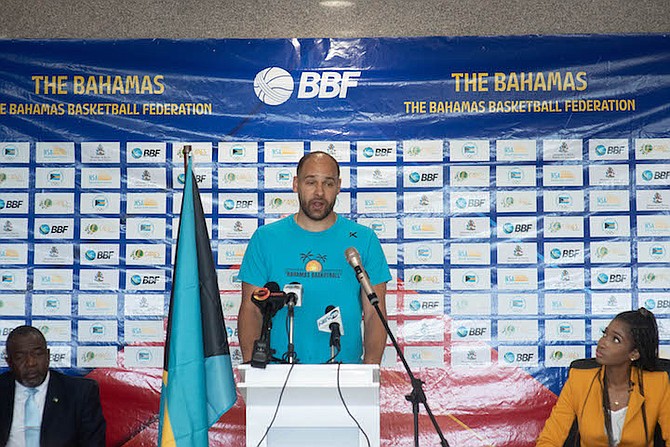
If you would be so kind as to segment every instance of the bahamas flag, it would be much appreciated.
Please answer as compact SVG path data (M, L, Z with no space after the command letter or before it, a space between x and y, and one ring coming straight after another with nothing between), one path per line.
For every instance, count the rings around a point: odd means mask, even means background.
M208 429L236 402L236 392L226 332L219 295L217 277L198 188L192 172L191 161L189 157L181 211L165 347L164 367L159 419L159 446L208 446Z

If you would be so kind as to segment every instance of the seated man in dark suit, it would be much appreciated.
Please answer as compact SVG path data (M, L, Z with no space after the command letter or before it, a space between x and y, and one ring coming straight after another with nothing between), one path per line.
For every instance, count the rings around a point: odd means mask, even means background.
M49 369L50 355L43 334L36 328L29 326L16 327L9 335L6 344L6 355L10 371L0 375L0 446L15 447L91 447L104 446L106 426L101 407L98 386L96 382L90 379L71 377Z

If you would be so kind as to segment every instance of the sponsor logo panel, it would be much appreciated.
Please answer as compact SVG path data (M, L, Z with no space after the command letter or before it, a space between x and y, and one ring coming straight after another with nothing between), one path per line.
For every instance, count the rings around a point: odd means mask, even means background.
M35 188L53 189L68 188L66 189L74 188L75 184L75 168L51 167L37 167L35 170ZM84 178L82 174L82 184Z
M449 220L450 237L454 239L462 238L487 239L491 237L491 220L487 217L454 217Z
M84 239L103 240L101 239L114 240L118 240L120 237L120 223L119 219L109 218L81 218L80 227L80 238Z
M491 314L491 294L471 293L453 293L450 298L450 315L483 315L487 316Z
M583 217L579 216L545 216L543 221L544 235L545 239L554 238L584 238L584 224Z
M77 356L77 366L81 368L114 368L118 367L118 355L116 346L79 346L76 348Z
M459 191L455 191L450 194L450 210L452 214L479 213L489 213L491 207L490 198L490 194L488 191L482 192L476 192L472 191L468 192Z
M424 291L429 291L444 290L444 271L441 269L429 269L405 268L404 285L406 290Z
M212 143L208 142L172 142L172 159L173 163L181 165L183 164L184 156L184 148L187 146L191 146L191 154L193 158L193 164L204 163L211 163L213 159L213 152Z
M126 144L127 162L128 164L141 163L145 164L150 163L164 163L166 160L166 149L167 151L166 143L160 142L129 142Z
M149 193L145 192L139 193L129 192L127 195L127 210L128 214L159 214L164 215L166 212L166 206L167 198L165 193ZM181 201L179 201L179 205L181 205Z
M250 214L257 215L259 207L258 204L258 193L240 193L236 194L230 193L232 194L219 194L218 203L218 213L223 215L238 214ZM266 209L268 205L266 202Z
M362 166L357 169L357 186L360 188L395 188L397 185L397 171L395 167L391 166ZM412 176L413 180L416 177ZM410 186L406 184L405 186Z
M585 358L585 346L581 345L576 346L564 345L558 346L545 346L544 350L545 354L545 359L544 363L545 367L568 367L572 361L579 359Z
M569 139L567 140L543 140L543 160L547 161L570 160L578 161L583 159L582 152L582 139Z
M403 239L442 239L444 235L444 219L440 218L416 217L403 217Z
M32 315L45 316L72 316L72 299L70 295L42 294L36 294L32 296Z
M635 139L635 156L636 160L670 160L670 138L656 138L652 139Z
M283 166L281 167L265 167L264 172L264 185L266 189L271 189L292 190L293 180L296 175L296 166ZM226 177L222 178L221 169L219 172L219 180L220 186L223 180L224 188L235 189L236 184L243 188L257 188L258 184L257 180L258 174L255 168L236 168L234 169L228 169L225 173Z
M450 272L451 290L458 290L462 291L473 290L485 290L487 291L491 289L491 273L489 268L452 268Z
M36 163L74 163L75 159L75 151L73 142L36 142Z
M657 190L636 190L636 206L638 211L670 211L670 190L664 189L659 189Z
M586 341L585 319L562 319L560 320L545 320L545 339L550 342L561 341Z
M357 222L362 225L371 228L375 233L379 239L397 239L397 220L394 218L378 218L358 217ZM427 238L434 238L437 236L427 236ZM430 233L427 230L426 233Z
M491 363L491 348L487 345L465 344L454 344L450 347L451 357L451 366L454 368L479 368L489 366Z
M81 142L81 157L82 163L88 164L103 163L113 163L118 164L120 161L120 142Z
M40 243L34 245L34 260L35 264L62 265L74 265L74 248L72 244L38 244Z
M348 141L310 141L310 151L313 152L318 151L327 153L332 156L340 163L349 163L351 150L350 149L351 143Z
M165 307L166 297L160 294L124 294L124 315L132 317L139 316L162 316L166 315ZM224 307L224 314L228 313Z
M543 172L542 176L543 180L543 186L548 187L575 186L583 186L583 173L581 165L549 165L547 166L543 166Z
M432 188L441 187L444 185L443 172L442 166L436 165L429 166L403 166L403 186L406 188L415 188L428 187ZM359 171L359 179L360 177L360 169ZM395 187L395 184L391 186Z
M625 190L589 190L589 209L593 212L605 212L628 211L630 208L630 204L629 191Z
M403 348L403 353L409 365L416 368L431 367L444 367L444 346L407 346ZM396 355L394 348L388 349L390 359L395 359Z
M55 342L71 342L72 334L71 321L69 320L32 319L32 325L40 330L44 335L48 343Z
M80 320L78 323L78 341L83 342L116 342L118 339L118 324L116 320Z
M124 320L124 339L126 343L164 342L165 338L165 333L162 320Z
M538 346L506 346L502 345L498 347L498 365L502 367L521 367L526 368L539 366L538 351Z
M615 315L623 311L631 309L632 301L631 293L621 292L595 292L591 294L591 313L595 315Z
M588 139L589 155L589 160L628 160L628 139Z
M609 216L590 216L589 221L590 233L591 237L606 237L610 238L615 237L626 237L630 236L630 220L629 216L617 216L611 215Z
M26 265L28 258L28 244L4 244L0 243L0 264Z
M117 296L114 294L80 294L78 301L78 312L80 316L117 316Z
M221 163L258 163L258 142L218 142L218 161Z
M629 185L629 172L628 165L622 164L616 165L593 165L589 166L589 184L599 186L625 186Z
M535 140L496 140L496 159L499 161L535 161L537 158L537 145Z
M539 338L538 320L498 320L498 326L497 337L500 342L537 342Z
M658 236L665 237L670 236L670 215L637 215L637 230L638 236L644 237L648 236L651 237Z
M164 239L166 234L166 223L164 218L152 218L130 217L126 221L126 239L141 239L145 240Z
M380 214L388 214L397 212L397 194L394 192L358 192L356 196L357 198L357 209L359 213Z
M499 289L504 290L537 290L538 286L538 275L537 268L498 268L497 277L497 284Z
M572 268L553 267L545 269L545 290L575 290L585 289L584 268Z
M11 316L22 317L26 316L25 294L12 294L4 293L0 295L0 310L1 308L3 317L7 317ZM0 334L0 340L1 340L8 334ZM4 329L0 321L0 332ZM35 307L33 304L33 315L36 315L35 311ZM2 358L1 354L0 358Z
M449 159L456 162L463 161L490 161L490 142L487 140L449 140Z
M403 339L407 342L444 342L445 328L444 320L435 318L424 318L417 320L405 320L402 326Z
M600 267L591 268L591 289L630 289L631 285L631 268L626 268Z
M115 269L81 269L79 275L80 290L119 290L119 270Z
M631 249L630 242L606 241L601 241L597 242L593 241L590 244L590 258L592 264L611 263L630 263L631 259Z
M14 291L23 290L27 290L27 269L16 269L0 268L0 290L9 290Z
M137 168L129 167L127 170L127 184L129 189L167 189L167 174L165 168L151 167L141 167ZM176 187L180 186L173 182Z
M538 315L538 295L535 293L520 293L518 294L498 294L498 311L499 315Z
M430 162L442 162L444 158L444 146L442 140L404 140L402 143L403 161Z
M410 265L443 264L445 258L444 255L444 247L443 242L432 242L408 243L403 245L403 255L405 265ZM393 262L390 264L394 264L397 262Z
M637 186L667 186L670 179L670 164L637 164L635 169L636 171L636 182Z
M397 145L395 141L358 141L356 144L356 150L357 160L359 163L380 162L395 162L397 159Z
M461 165L459 166L451 166L449 169L449 182L450 186L455 188L462 187L489 187L491 183L489 166L479 166Z
M571 264L584 264L584 244L581 242L564 242L560 243L556 242L544 243L544 262L548 265Z
M436 294L417 294L413 295L406 295L404 299L403 315L411 316L440 315L444 315L444 300L442 295ZM443 333L445 329L442 327Z
M0 215L11 214L27 214L29 211L29 197L28 193L13 193L0 193Z
M670 269L666 267L638 267L638 287L641 289L666 289L670 288Z
M443 193L440 189L436 191L417 191L405 192L403 195L403 205L405 213L438 213L442 214L444 210L444 200Z
M670 241L638 241L638 261L644 263L670 263Z
M240 244L236 244L227 243L218 245L218 264L223 265L237 265L241 264L243 257L247 247L247 243Z
M584 191L580 190L562 190L560 191L543 191L543 207L545 212L557 212L570 213L583 212L585 204L584 199Z
M538 260L537 247L535 243L509 242L499 242L496 246L498 264L536 264Z
M163 366L164 348L160 346L126 346L124 349L124 354L123 359L124 367L133 369L146 368L159 368Z
M81 193L80 202L80 210L82 214L99 214L101 215L110 214L120 215L121 198L120 193L106 192L97 192L93 193Z
M545 293L545 314L550 315L560 315L564 314L583 315L585 314L585 293Z
M532 187L536 186L536 166L531 166L496 166L496 187Z
M304 142L278 141L266 141L264 144L264 154L265 162L270 163L284 163L288 162L297 163L304 154Z
M73 271L70 269L50 269L36 268L33 272L33 286L34 290L73 290Z
M6 167L0 165L0 190L5 189L27 189L29 186L29 168Z
M24 142L2 142L0 145L0 164L9 164L30 163L30 143Z
M509 213L518 212L535 213L537 208L536 191L496 191L496 208L498 213Z
M638 297L639 301L639 305L642 306L651 311L655 314L670 314L670 293L666 292L658 292L656 293L640 293Z
M81 189L116 189L120 188L120 168L89 168L85 167L81 169Z
M452 265L490 265L491 261L490 254L491 247L489 243L452 243L450 249L450 261Z

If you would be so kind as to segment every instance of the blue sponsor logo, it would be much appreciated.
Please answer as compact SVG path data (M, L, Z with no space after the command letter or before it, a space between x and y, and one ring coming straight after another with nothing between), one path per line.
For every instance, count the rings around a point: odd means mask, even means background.
M420 180L420 174L417 172L413 172L409 175L409 179L411 183L418 183Z
M50 229L49 225L45 224L41 224L39 228L39 232L44 235L48 235L50 233Z
M468 334L468 330L466 327L462 326L457 329L457 335L460 337L466 337Z
M550 253L551 258L555 259L559 259L561 257L561 253L559 249L555 248L551 250Z
M597 281L601 284L605 284L608 282L608 278L607 274L603 273L599 273L597 277Z
M90 260L88 261L93 261L96 257L96 252L93 250L87 250L85 254L86 259Z
M509 234L513 233L514 229L514 226L510 223L505 223L503 226L503 232L507 234Z
M645 299L644 307L649 310L653 310L656 306L656 304L654 300L652 299L647 299L646 301Z
M367 148L364 148L363 153L364 157L368 158L372 158L374 156L374 152L373 148L369 147L365 147Z
M409 306L412 311L417 311L420 309L421 305L419 301L418 300L414 300L412 301L411 301Z
M642 179L646 181L649 181L653 179L653 172L649 170L645 170L642 174Z
M140 275L133 275L130 280L133 285L137 285L136 286L141 284L142 279Z
M456 206L461 209L463 209L467 207L467 200L464 198L458 198L456 201Z
M602 156L606 154L607 148L603 145L598 145L595 149L595 151L598 156Z
M230 199L226 199L223 204L223 205L226 210L233 210L235 207L235 203L234 201Z
M131 156L136 159L138 159L142 157L142 152L141 148L137 147L135 148L133 148L131 152Z
M509 363L513 363L515 358L515 357L514 353L510 352L508 352L504 354L504 358L505 362Z

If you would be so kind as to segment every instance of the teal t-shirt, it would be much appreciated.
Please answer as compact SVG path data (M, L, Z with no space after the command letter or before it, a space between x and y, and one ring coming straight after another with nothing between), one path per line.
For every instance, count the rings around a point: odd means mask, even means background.
M347 262L344 253L347 248L355 247L360 254L363 265L373 285L387 282L392 278L379 241L371 229L339 216L332 227L322 232L310 232L299 227L292 215L279 221L259 227L250 240L239 273L239 280L260 287L271 281L277 282L281 288L292 282L299 282L303 287L302 307L295 307L294 328L294 346L300 363L316 364L325 362L330 358L329 333L318 331L317 320L325 314L326 306L340 306L344 332L341 338L342 349L336 360L346 363L361 363L363 351L361 327L362 309L360 298L360 286L351 267ZM280 357L287 351L288 338L286 318L288 309L284 307L274 316L271 334L271 347L276 350L275 356Z

